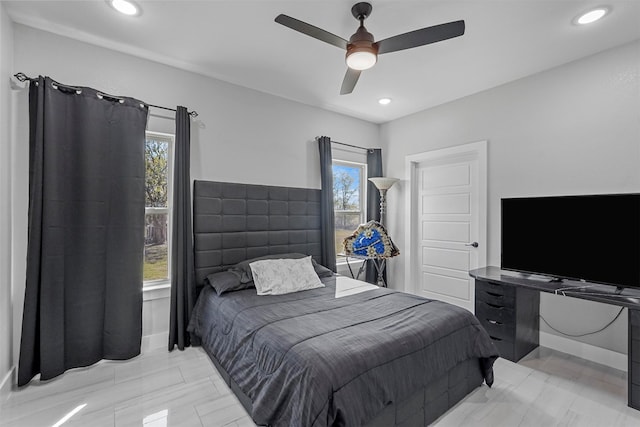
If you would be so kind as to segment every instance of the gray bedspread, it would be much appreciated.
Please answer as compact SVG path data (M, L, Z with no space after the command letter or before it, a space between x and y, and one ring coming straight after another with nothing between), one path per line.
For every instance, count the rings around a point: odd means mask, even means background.
M217 359L252 402L252 417L257 424L279 426L329 426L336 425L359 426L379 413L388 403L402 401L457 364L470 358L478 358L486 383L491 385L493 378L492 365L498 353L490 338L473 315L464 309L442 302L381 288L335 299L335 278L323 279L327 287L279 296L257 296L254 288L218 296L206 285L197 302L188 330L201 338L203 346Z

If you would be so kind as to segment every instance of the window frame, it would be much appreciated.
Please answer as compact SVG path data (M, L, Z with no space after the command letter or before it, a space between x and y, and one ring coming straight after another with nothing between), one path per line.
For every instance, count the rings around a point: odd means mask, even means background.
M334 165L350 167L356 167L360 169L360 179L359 198L360 210L336 210L334 205L334 214L339 213L347 213L360 212L360 222L361 224L366 222L367 214L367 196L368 198L367 189L368 185L367 174L367 164L363 162L351 161L344 160L333 158L332 161L332 166ZM346 263L346 257L336 252L336 261L338 265ZM334 228L335 226L335 220L334 222ZM335 237L335 230L334 235Z
M168 142L168 147L167 154L168 158L167 177L167 207L147 207L145 202L145 224L146 222L146 216L150 214L167 214L167 255L168 259L167 266L167 278L148 280L143 280L143 290L150 290L170 286L171 278L171 264L170 259L171 255L172 233L173 203L173 189L174 155L175 135L172 134L146 130L145 133L145 142L150 139L162 142Z

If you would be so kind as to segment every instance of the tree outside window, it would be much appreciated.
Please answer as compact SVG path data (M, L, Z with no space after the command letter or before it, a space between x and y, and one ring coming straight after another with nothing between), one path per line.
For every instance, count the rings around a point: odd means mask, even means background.
M145 159L146 163L145 178L145 237L143 274L145 286L169 280L169 255L171 206L171 195L173 148L173 135L147 132L145 146Z
M366 166L365 164L333 160L333 188L335 223L335 241L337 254L344 252L343 242L344 238L351 235L358 226L365 221L365 214L366 192L365 188L366 178Z

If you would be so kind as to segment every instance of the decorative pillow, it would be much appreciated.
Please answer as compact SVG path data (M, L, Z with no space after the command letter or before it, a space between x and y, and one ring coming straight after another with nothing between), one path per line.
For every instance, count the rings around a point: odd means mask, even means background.
M241 281L244 283L253 281L252 272L250 265L251 263L262 260L283 259L301 259L309 256L299 253L285 253L283 254L277 254L267 255L243 261L228 269L228 271L231 271L239 275ZM333 272L329 269L321 265L316 263L316 261L311 258L313 267L319 278L333 276Z
M322 287L324 287L313 267L310 256L300 259L281 259L261 260L250 263L250 267L258 295L279 295Z
M216 273L209 274L206 279L215 290L218 295L229 292L246 289L254 287L254 283L251 281L244 283L242 283L238 274L230 271L224 271Z

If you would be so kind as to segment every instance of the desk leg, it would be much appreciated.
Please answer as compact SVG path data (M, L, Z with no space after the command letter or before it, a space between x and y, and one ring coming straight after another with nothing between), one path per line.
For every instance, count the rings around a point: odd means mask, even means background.
M628 406L635 409L640 410L640 310L630 309L628 311L628 397Z

